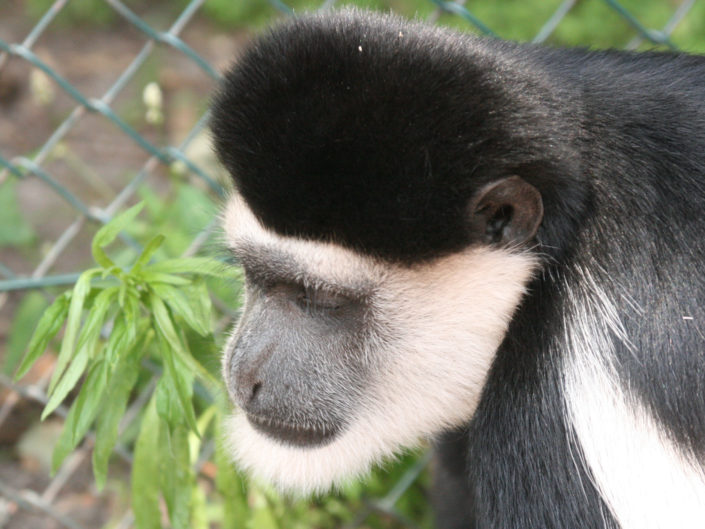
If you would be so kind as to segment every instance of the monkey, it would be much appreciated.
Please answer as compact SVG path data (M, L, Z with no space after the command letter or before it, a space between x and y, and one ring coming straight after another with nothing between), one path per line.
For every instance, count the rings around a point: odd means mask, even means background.
M224 77L213 99L211 128L215 152L235 183L222 215L226 245L244 269L246 283L243 313L223 351L223 377L236 409L227 435L239 467L283 490L303 494L321 493L365 474L374 465L429 439L434 444L433 497L438 528L545 528L688 528L705 526L705 65L704 57L682 53L552 48L474 36L385 14L345 9L299 16L278 24L254 40Z

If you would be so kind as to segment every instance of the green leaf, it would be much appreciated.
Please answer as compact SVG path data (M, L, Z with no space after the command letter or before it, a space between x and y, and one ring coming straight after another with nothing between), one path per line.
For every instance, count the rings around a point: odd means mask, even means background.
M183 345L176 331L170 315L165 305L155 294L150 297L153 316L155 320L159 346L165 367L165 373L175 386L187 423L192 430L197 431L197 427L192 402L192 373L184 363L178 361L176 357L177 350L182 358L190 356L183 351Z
M121 278L124 275L122 270L119 266L115 265L114 266L103 268L101 275L101 279L106 279L110 274L117 278Z
M191 284L191 280L174 275L154 272L146 270L144 270L139 274L143 280L151 285L155 283L162 283L182 286Z
M4 374L10 376L14 372L24 353L32 337L33 331L47 309L48 303L44 296L39 291L32 291L23 297L16 311L11 323L7 343L7 352L2 370Z
M96 416L103 397L107 380L108 367L106 362L98 361L91 368L82 387L67 416L62 433L54 449L52 461L52 472L56 472L66 457L77 445L85 435Z
M85 435L93 421L99 408L99 404L104 394L107 383L109 367L107 363L101 360L91 367L79 393L71 408L72 410L76 410L75 417L75 422L67 421L72 431L72 442L75 446Z
M94 237L92 243L92 253L96 262L105 268L110 268L115 265L102 248L112 243L119 233L129 225L144 207L144 203L139 203L115 217L101 228Z
M41 417L42 421L57 408L76 384L83 373L87 365L91 355L88 349L83 348L75 355L61 380L57 385L42 412Z
M96 425L96 439L92 457L93 463L93 470L98 490L102 489L106 481L108 464L119 433L119 425L127 407L129 396L137 380L140 368L139 361L146 338L144 337L128 352L122 355L120 363L111 375L104 408L97 418Z
M173 322L166 307L157 295L151 295L150 297L153 315L157 324L157 329L162 335L176 355L178 355L188 372L197 374L203 380L214 387L219 387L221 383L219 379L215 377L202 365L191 356L184 347L180 337L177 333Z
M227 278L237 278L241 277L241 270L236 267L226 266L221 262L210 258L200 257L185 257L165 260L148 266L144 269L154 273L177 274L187 274L206 275Z
M196 284L178 289L170 285L164 284L154 284L150 286L153 290L162 300L166 302L172 311L182 317L185 323L187 324L202 336L209 335L212 331L210 313L211 309L210 298L203 282L198 285ZM205 299L202 297L205 292Z
M209 292L205 282L202 278L196 279L191 288L185 289L189 302L193 304L194 312L204 331L200 333L203 336L209 335L213 333L211 316L212 312L212 304Z
M137 321L133 322L129 320L121 314L116 317L114 321L112 330L105 346L101 354L113 369L120 363L122 357L131 351L134 345L136 338L140 333L139 324L142 323L143 328L146 323Z
M176 385L173 379L168 375L164 375L159 379L156 389L156 401L157 411L160 417L172 427L176 427L180 425L186 425L186 418ZM193 382L192 376L190 380L183 381L187 386Z
M122 281L119 288L118 299L118 305L122 308L124 307L126 295L127 295L128 284L126 281Z
M133 271L137 271L147 264L155 252L160 248L164 241L165 236L161 234L158 234L150 240L135 263L133 267Z
M181 420L178 422L185 422L188 427L194 431L198 431L192 402L193 392L193 374L183 363L179 361L179 358L163 338L158 341L164 364L166 368L165 373L167 377L167 382L175 391L177 399L176 402L180 404L181 410Z
M15 378L17 380L24 376L34 363L45 351L49 342L58 332L62 326L69 310L69 302L71 298L71 292L65 292L55 300L51 306L45 311L36 328L28 346L26 354L16 373Z
M119 291L119 287L108 287L101 291L96 297L92 305L79 335L76 350L86 347L92 349L99 338L102 327L107 314L110 308L116 305L116 297Z
M150 295L150 303L153 317L156 324L155 328L158 332L168 343L174 350L183 350L183 345L166 306L162 300L157 295Z
M68 368L54 388L49 392L50 398L42 413L42 420L54 411L74 387L83 373L88 361L92 358L106 314L111 306L111 299L117 295L118 287L109 287L104 290L95 298L92 309L87 318L78 339L77 351Z
M162 435L163 455L161 459L161 487L167 507L171 524L174 529L190 529L190 513L192 481L191 461L189 457L188 430L184 427L177 427L171 430L167 427L162 427Z
M163 448L160 444L160 419L156 411L156 400L154 396L150 401L143 416L139 435L136 442L132 470L132 506L135 517L136 526L140 529L161 529L161 514L159 506L160 472L160 461Z
M215 405L210 405L198 418L197 424L198 428L198 436L195 432L190 432L188 437L189 443L190 457L191 461L197 461L200 453L204 438L209 426L214 420L216 418L217 408Z
M212 393L222 390L221 367L221 348L217 345L213 334L202 336L190 328L184 327L183 334L187 349L194 364L200 366L194 371L203 382L207 383L209 391ZM203 370L207 372L208 376L201 372ZM190 366L190 362L187 359L186 363Z
M74 346L80 323L85 299L91 289L91 281L94 276L100 273L100 269L94 268L83 272L80 276L74 287L69 307L66 328L58 358L49 387L49 393L53 392L56 385L74 354Z
M126 321L127 325L128 338L132 341L135 339L138 325L140 318L139 293L133 288L127 288L123 306L124 314L124 320Z

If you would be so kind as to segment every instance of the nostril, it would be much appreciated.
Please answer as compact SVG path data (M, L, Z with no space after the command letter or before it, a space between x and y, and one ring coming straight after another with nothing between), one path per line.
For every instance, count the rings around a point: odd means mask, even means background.
M244 377L238 380L235 387L235 402L241 407L246 410L249 410L253 405L257 406L257 397L262 394L263 382L260 380L249 378L249 380Z
M250 397L249 402L252 402L256 397L262 386L262 382L257 382L253 385Z

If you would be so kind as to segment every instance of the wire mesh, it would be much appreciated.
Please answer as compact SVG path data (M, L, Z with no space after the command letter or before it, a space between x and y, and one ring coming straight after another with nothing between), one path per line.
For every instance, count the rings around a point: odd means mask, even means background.
M23 292L38 290L51 299L55 287L74 284L85 260L75 259L76 247L87 256L91 255L80 242L90 232L108 221L129 202L143 185L151 182L157 190L166 173L178 166L191 184L203 186L215 203L226 193L214 169L192 154L191 148L203 137L208 120L205 102L181 138L167 138L145 133L116 107L116 102L140 77L155 53L167 49L182 56L181 69L193 68L202 78L200 96L203 103L219 78L219 70L206 55L188 44L182 36L188 25L192 24L208 0L189 0L164 31L119 0L103 0L135 32L130 35L132 42L141 43L130 61L120 69L117 64L108 66L115 78L98 97L91 97L57 65L35 49L69 4L69 0L55 0L23 39L11 39L0 33L0 105L3 97L2 83L11 62L21 63L32 71L40 72L53 81L56 91L64 97L64 106L71 105L64 117L60 117L46 140L26 145L20 150L0 143L0 186L10 185L11 181L34 181L33 193L48 194L65 205L69 213L56 220L52 237L34 244L43 247L34 260L20 257L4 248L0 260L0 307L17 305L8 301L10 294L16 301ZM107 192L96 194L66 177L67 171L55 162L58 154L81 124L90 131L110 127L109 139L121 136L133 145L128 152L140 151L143 156L130 155L127 160L117 160L117 170L131 175L117 184L113 177ZM40 513L57 526L78 529L85 527L56 507L63 487L70 480L91 445L91 436L41 493L16 489L0 481L0 528L8 525L18 511L27 510ZM678 24L686 18L697 1L663 2L672 14L662 27L654 28L640 22L640 13L629 10L617 0L593 0L600 2L632 29L634 37L624 46L632 50L645 42L676 50L672 35ZM451 16L463 21L468 30L487 35L505 36L474 13L479 2L428 0L431 9L427 19L433 23ZM426 456L412 467L385 496L371 502L350 527L360 527L372 511L382 512L412 526L395 508L395 504L429 461ZM0 387L6 390L0 406L0 428L14 407L23 399L45 403L47 379L19 384L0 374ZM576 0L564 0L557 4L533 38L533 42L545 42L581 3ZM197 253L210 238L215 224L214 220L193 237L185 252L189 256ZM278 12L291 16L294 10L282 0L270 0L273 16ZM117 527L131 527L132 518L128 511ZM131 454L118 445L118 455L129 463ZM102 180L108 171L100 167L92 171ZM319 5L322 10L332 7L336 0L327 0ZM139 244L125 235L126 244L139 250ZM27 127L33 124L16 122L13 127ZM60 416L67 411L60 406L55 413ZM41 203L56 205L52 198ZM134 410L144 403L138 398ZM65 32L65 39L73 39L71 33Z

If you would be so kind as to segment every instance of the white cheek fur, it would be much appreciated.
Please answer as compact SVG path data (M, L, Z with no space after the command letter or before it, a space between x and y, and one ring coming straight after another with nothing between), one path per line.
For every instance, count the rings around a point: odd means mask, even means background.
M379 366L367 395L357 409L350 411L352 419L348 427L326 446L310 448L291 446L269 438L252 428L242 413L234 415L229 425L229 438L234 457L240 467L284 490L302 494L322 492L367 472L371 466L447 428L467 422L474 412L488 370L513 314L537 265L536 258L532 254L482 248L468 250L422 266L407 268L381 264L369 258L332 244L285 238L264 229L237 195L227 207L224 218L227 237L233 244L244 237L259 244L274 245L302 262L312 263L312 272L332 281L355 281L361 277L375 285L372 311L375 316L375 336L367 345L367 352Z
M517 254L502 250L474 249L448 257L422 268L397 270L390 274L382 289L376 309L385 326L395 332L383 354L387 362L377 388L373 388L379 408L391 411L386 430L397 439L432 435L445 428L458 426L468 421L474 412L488 370L536 264L534 258L527 254Z

